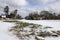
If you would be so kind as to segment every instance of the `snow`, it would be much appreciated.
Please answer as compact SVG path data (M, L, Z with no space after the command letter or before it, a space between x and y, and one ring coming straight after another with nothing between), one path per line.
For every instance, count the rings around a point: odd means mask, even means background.
M54 27L51 29L47 29L50 30L59 30L60 32L60 20L18 20L21 21L29 23L38 24L44 25L42 26L44 27L49 26L50 27ZM46 37L45 40L60 40L60 37ZM32 40L32 39L31 38L31 40Z
M50 26L48 27L53 27L53 29L47 29L50 30L60 30L60 20L18 20L21 21L31 23L43 25L43 27Z
M8 29L16 24L12 23L9 23L0 21L0 40L17 40L19 39L9 33Z
M60 37L56 38L58 37L46 37L45 40L60 40Z
M11 34L10 33L8 30L8 29L16 24L12 23L9 23L0 21L0 40L19 40L17 37ZM60 20L18 20L21 21L30 23L39 24L43 25L43 27L48 26L53 27L53 29L47 29L50 30L60 30ZM45 40L59 40L60 38L60 37L46 37ZM30 38L30 40L35 40L33 37L34 36L30 36L33 38ZM25 27L25 29L26 29L26 28ZM28 29L27 28L27 30L28 30Z

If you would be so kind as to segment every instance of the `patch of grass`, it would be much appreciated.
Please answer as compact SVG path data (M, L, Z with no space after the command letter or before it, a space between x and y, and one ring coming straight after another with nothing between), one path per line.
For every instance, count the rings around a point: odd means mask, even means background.
M11 27L17 29L19 27L17 26L13 26L15 27Z
M47 36L51 36L50 32L45 32L47 31L43 32L40 32L40 35L38 36L46 37Z
M35 35L34 31L36 30L32 30L37 28L40 27L41 27L41 25L30 23L28 23L20 21L6 21L9 22L15 22L16 24L16 26L13 26L10 30L10 32L12 32L19 38L25 37L29 37L31 35ZM26 30L23 29L26 27L31 28L31 30L30 31ZM27 33L28 34L23 34L23 33ZM32 33L29 33L30 32ZM21 33L22 33L22 34L21 35Z
M22 22L16 22L17 26L24 27L28 26L29 24L30 23Z
M16 20L4 20L6 21L2 21L5 22L19 22Z

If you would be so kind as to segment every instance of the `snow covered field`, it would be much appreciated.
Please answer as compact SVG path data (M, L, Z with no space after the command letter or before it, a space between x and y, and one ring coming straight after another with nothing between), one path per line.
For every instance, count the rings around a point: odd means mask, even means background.
M47 29L50 30L60 30L60 20L19 20L21 21L30 23L39 24L43 25L43 27L50 26L48 27L53 27L53 29Z
M14 23L9 23L0 21L0 40L17 40L19 39L14 36L12 34L11 36L8 30L10 27L14 26Z
M9 23L0 21L0 40L18 40L18 38L17 38L13 35L8 32L8 29L16 24L12 23ZM49 26L54 28L52 29L47 29L50 30L60 30L60 20L18 20L21 21L30 23L39 24L40 24L44 26ZM60 40L60 37L46 37L45 40Z
M39 24L43 25L43 27L47 26L52 27L54 28L50 29L47 30L59 30L60 32L60 20L18 20L21 21L30 23ZM45 40L60 40L60 37L46 37Z

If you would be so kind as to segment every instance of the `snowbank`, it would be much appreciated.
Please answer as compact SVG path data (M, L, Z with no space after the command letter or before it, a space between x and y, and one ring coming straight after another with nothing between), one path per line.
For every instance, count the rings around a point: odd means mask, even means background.
M9 23L0 21L0 40L17 40L19 39L9 33L8 29L13 26L14 26L14 23Z

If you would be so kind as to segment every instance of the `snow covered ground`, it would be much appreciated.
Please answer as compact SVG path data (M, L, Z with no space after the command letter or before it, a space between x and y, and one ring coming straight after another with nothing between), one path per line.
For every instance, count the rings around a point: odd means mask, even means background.
M0 40L17 40L19 39L9 33L8 29L13 26L14 26L14 23L9 23L0 21Z
M9 23L0 21L0 40L18 40L18 38L17 38L13 35L9 33L8 29L16 24L12 23ZM60 30L60 20L18 20L21 21L30 23L39 24L40 24L44 26L49 26L54 28L52 29L48 29L51 30ZM60 37L55 37L57 38L53 37L46 37L45 40L60 40Z
M50 27L54 27L51 29L47 29L50 30L60 30L60 20L19 20L21 21L30 23L39 24L43 25L43 27L49 26Z
M47 30L59 30L60 32L60 20L18 20L21 21L29 23L39 24L43 25L43 27L47 26L52 27L54 28L50 29ZM45 40L60 40L60 37L46 37Z

